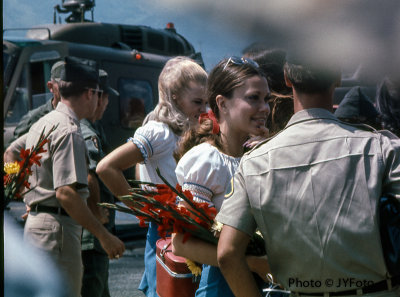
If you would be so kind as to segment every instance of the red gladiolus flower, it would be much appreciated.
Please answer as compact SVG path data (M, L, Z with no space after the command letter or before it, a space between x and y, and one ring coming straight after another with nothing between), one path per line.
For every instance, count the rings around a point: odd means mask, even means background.
M35 163L37 166L41 166L40 160L42 157L40 154L47 151L42 147L49 142L48 137L56 128L56 126L50 129L46 135L44 129L37 143L29 149L21 149L20 154L19 152L20 160L18 163L19 169L18 173L11 176L6 175L3 179L3 183L5 187L4 192L6 203L11 200L17 198L21 198L24 193L20 193L23 189L23 187L30 189L30 184L28 181L29 176L33 173L31 168Z
M137 217L139 220L139 226L143 228L147 227L145 220L145 218L143 217L137 216Z
M20 153L20 157L22 161L24 161L28 158L29 158L30 153L30 149L24 150L26 149L21 149Z
M26 180L25 181L24 179L23 184L27 189L30 189L30 183Z

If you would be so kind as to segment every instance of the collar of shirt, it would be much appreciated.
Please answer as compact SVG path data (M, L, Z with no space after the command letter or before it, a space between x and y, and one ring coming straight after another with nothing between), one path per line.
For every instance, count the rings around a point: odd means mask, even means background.
M77 124L78 128L80 122L75 112L67 106L67 105L60 101L57 106L56 109L58 111L65 114L72 119L73 119L74 123Z
M338 121L338 120L334 115L334 114L329 111L325 109L319 108L314 108L310 109L305 109L298 112L293 115L287 124L286 127L302 122L315 119L326 119Z

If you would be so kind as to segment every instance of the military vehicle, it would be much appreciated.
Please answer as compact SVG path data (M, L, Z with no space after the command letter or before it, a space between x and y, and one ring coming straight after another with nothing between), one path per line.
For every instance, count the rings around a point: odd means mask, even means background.
M54 23L42 25L27 29L3 29L3 52L4 88L3 92L4 144L8 142L21 117L29 111L41 105L51 98L51 94L45 84L49 80L51 66L56 61L68 55L94 60L98 62L100 67L108 72L111 86L120 92L119 98L111 96L108 107L102 120L106 135L112 148L116 147L125 142L142 122L146 114L154 108L158 101L158 94L157 81L160 72L167 60L174 56L181 55L191 57L204 67L201 54L197 52L188 40L176 32L173 23L168 23L165 29L155 29L147 26L114 24L94 22L93 15L96 0L62 0L62 5L54 6ZM13 35L22 30L26 33L23 38L7 37ZM65 23L61 23L61 14L69 14L65 19ZM91 12L91 20L85 19L85 12Z
M3 64L4 78L3 101L4 131L4 144L8 143L16 126L24 114L51 99L52 95L45 85L50 78L50 71L53 64L58 60L68 55L97 61L100 67L108 72L111 86L119 92L119 97L110 95L109 104L102 121L106 135L112 149L124 143L142 123L147 113L153 109L158 101L158 77L165 63L171 58L179 55L191 57L204 67L201 54L197 52L188 40L176 32L173 23L168 23L165 29L155 29L147 26L114 24L94 22L93 15L96 0L62 0L62 4L54 7L54 23L42 25L27 29L3 29ZM146 230L138 227L138 221L132 216L127 216L122 213L117 213L116 222L116 234L125 241L145 236ZM14 211L23 213L25 209L21 202L20 209L14 206L20 203L13 203ZM124 172L128 177L134 177L134 169ZM70 14L65 18L66 23L61 23L60 14ZM91 20L85 19L85 12L91 12ZM23 38L14 36L21 31L26 34Z

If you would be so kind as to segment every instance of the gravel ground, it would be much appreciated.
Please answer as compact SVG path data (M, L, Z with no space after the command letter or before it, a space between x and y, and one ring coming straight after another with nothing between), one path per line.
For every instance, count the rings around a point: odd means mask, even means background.
M122 258L118 260L110 260L109 277L109 286L111 297L144 297L145 295L137 289L139 285L144 269L144 239L126 244L126 250Z

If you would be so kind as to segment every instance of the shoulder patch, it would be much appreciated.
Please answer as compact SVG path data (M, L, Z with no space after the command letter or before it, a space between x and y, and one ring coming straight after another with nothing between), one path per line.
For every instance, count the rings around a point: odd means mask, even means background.
M97 137L94 135L91 137L91 139L94 145L97 150L99 149L99 145Z

